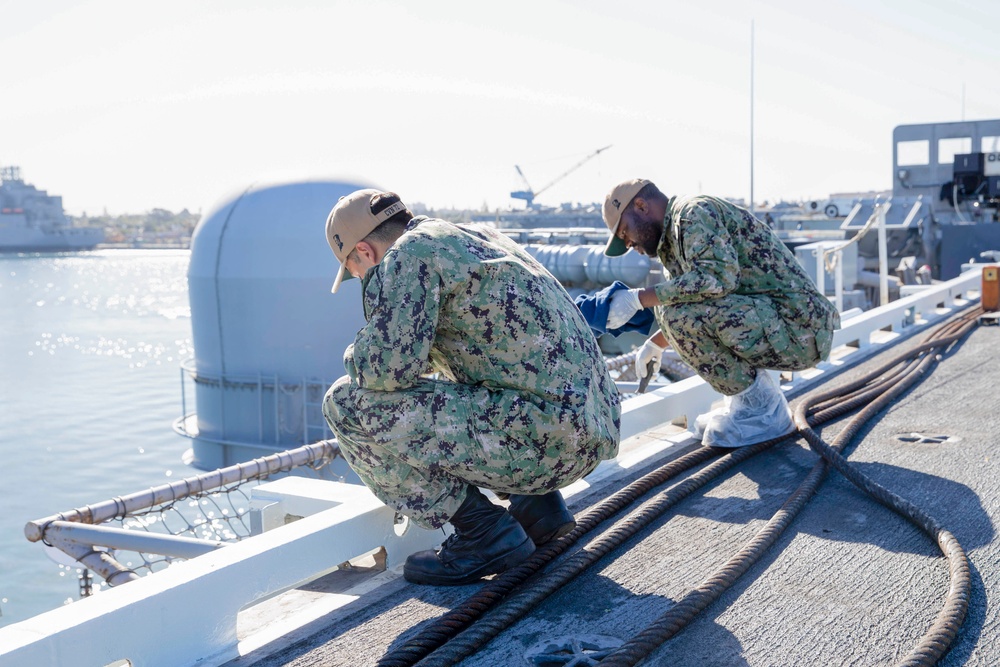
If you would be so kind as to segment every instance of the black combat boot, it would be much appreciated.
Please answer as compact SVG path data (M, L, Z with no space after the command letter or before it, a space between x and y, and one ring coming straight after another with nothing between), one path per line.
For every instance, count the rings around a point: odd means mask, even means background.
M572 531L576 525L573 515L569 512L561 495L557 490L544 495L510 495L510 506L509 511L525 530L537 547L565 535Z
M470 485L464 503L449 521L456 531L436 550L428 550L415 553L407 558L403 570L405 579L413 583L436 585L462 585L472 583L484 576L502 572L521 563L534 552L534 545L521 526L505 509L492 503L475 487Z

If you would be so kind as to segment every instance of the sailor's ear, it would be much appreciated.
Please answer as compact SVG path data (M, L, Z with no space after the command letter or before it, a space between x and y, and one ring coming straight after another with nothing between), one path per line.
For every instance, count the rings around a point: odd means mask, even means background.
M378 250L374 245L366 241L362 240L357 243L354 250L361 256L369 260L373 264L378 264Z

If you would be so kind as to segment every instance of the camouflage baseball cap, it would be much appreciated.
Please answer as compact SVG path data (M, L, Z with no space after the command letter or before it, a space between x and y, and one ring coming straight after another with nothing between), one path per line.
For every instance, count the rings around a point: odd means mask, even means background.
M625 243L616 236L618 228L620 224L622 211L628 206L635 197L650 181L645 179L631 179L615 185L605 198L602 211L604 221L612 234L603 253L608 256L619 256L625 253L628 249Z
M362 189L340 198L329 214L326 223L326 233L327 241L341 265L330 292L337 292L342 281L352 277L347 271L344 263L357 244L382 223L407 208L402 201L396 202L377 214L373 213L371 207L372 200L378 195L387 194L375 189Z

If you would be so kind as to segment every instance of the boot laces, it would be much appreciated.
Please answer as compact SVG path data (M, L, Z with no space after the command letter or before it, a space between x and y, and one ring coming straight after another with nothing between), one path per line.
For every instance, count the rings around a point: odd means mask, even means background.
M445 540L441 545L439 551L448 550L460 537L457 531L455 531L445 539Z

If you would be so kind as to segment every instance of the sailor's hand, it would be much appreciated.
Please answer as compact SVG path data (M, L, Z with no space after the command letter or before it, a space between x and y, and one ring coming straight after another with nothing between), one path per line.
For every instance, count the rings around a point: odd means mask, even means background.
M640 347L636 355L635 364L635 370L637 379L641 381L648 373L649 362L653 361L652 370L653 375L659 372L662 360L662 356L665 349L653 342L651 337Z
M642 307L639 297L639 289L631 289L629 290L619 290L610 297L610 304L609 313L605 327L609 330L617 329L625 325Z

